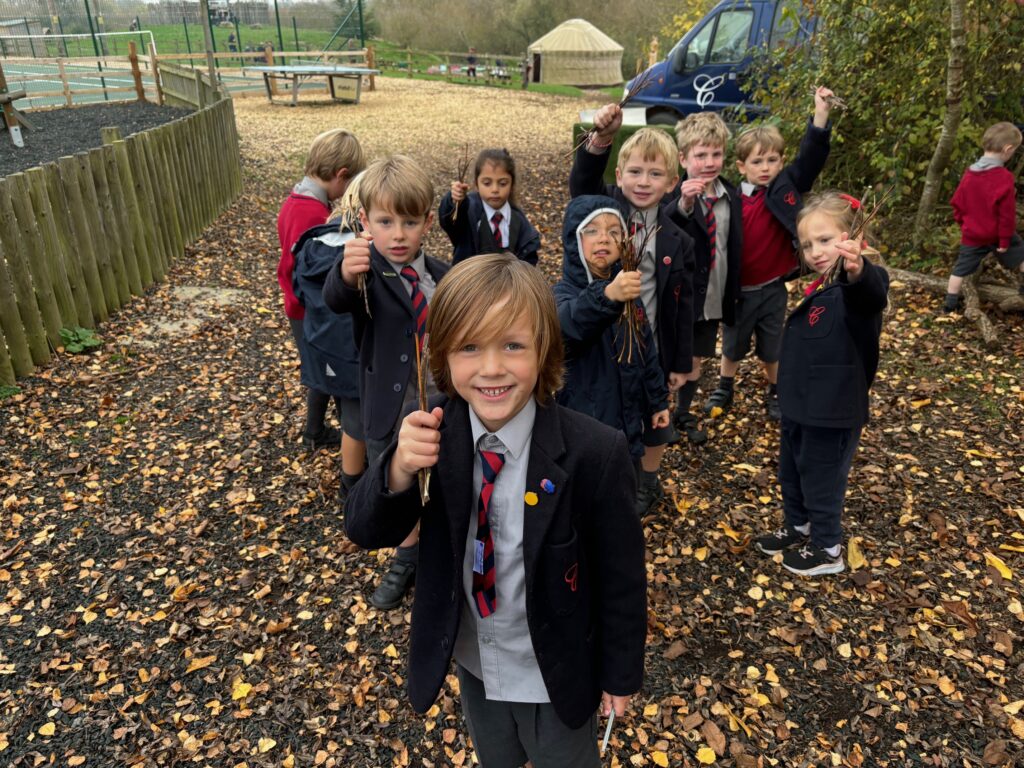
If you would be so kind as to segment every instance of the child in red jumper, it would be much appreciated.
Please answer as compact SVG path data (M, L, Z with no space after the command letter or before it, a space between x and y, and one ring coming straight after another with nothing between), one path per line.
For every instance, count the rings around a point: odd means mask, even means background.
M281 255L277 271L278 281L284 295L285 310L297 348L301 348L304 308L295 296L293 288L294 256L292 249L304 232L327 221L332 203L343 195L350 181L365 168L365 159L361 148L354 135L342 129L334 129L320 134L315 138L305 165L305 176L294 188L281 207L277 221ZM329 399L329 395L310 388L307 392L307 412L302 441L312 449L339 444L340 432L324 423Z
M961 243L958 256L949 279L947 293L942 309L946 313L956 311L963 279L978 270L984 257L994 250L1003 267L1024 273L1024 242L1016 232L1015 181L1013 175L1005 166L1023 142L1021 131L1012 123L1000 122L987 129L982 138L983 156L965 172L951 201L955 219L961 228ZM1024 276L1022 274L1020 291L1024 294Z

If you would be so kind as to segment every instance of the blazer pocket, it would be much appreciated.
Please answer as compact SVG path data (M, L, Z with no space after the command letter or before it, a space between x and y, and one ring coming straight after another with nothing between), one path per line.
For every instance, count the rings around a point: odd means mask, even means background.
M857 389L855 383L858 377L863 378L863 372L855 365L818 365L810 367L807 385L806 403L808 416L815 419L839 420L852 418L859 406Z
M801 316L797 321L800 326L800 337L806 339L825 338L831 334L838 310L836 297L821 297L815 299L813 304Z
M573 613L579 603L579 597L583 588L581 568L579 558L578 536L574 529L571 539L565 543L547 545L546 550L546 589L551 606L556 616L567 616Z

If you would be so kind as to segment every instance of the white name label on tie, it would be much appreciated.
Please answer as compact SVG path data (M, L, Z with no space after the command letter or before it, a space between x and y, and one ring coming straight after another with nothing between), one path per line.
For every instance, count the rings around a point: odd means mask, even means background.
M474 560L473 571L478 574L483 575L484 571L483 563L484 559L484 542L477 540L475 544Z

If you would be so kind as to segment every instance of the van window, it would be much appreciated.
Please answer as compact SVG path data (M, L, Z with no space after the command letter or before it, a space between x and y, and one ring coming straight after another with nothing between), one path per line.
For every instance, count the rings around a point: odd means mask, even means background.
M715 26L715 19L709 19L698 33L693 37L688 45L687 51L685 57L685 70L691 70L698 68L705 62L706 56Z
M753 23L753 10L748 10L722 11L719 17L713 45L711 49L709 61L714 64L739 62L744 58L749 46L750 31Z

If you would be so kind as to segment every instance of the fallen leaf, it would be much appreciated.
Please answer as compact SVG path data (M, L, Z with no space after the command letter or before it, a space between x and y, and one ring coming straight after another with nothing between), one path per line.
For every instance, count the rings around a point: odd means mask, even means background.
M216 661L217 656L213 655L202 657L193 657L186 670L186 674L206 668Z

